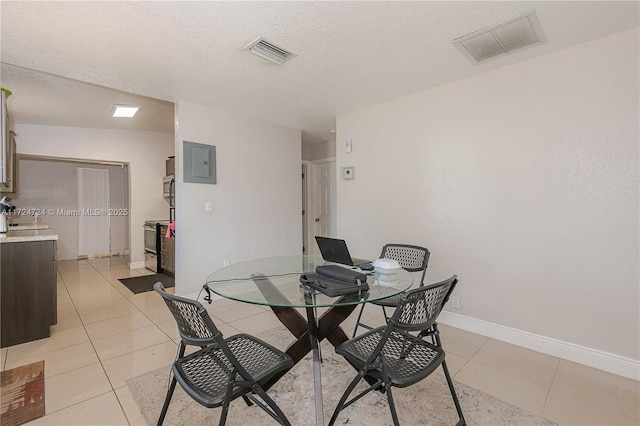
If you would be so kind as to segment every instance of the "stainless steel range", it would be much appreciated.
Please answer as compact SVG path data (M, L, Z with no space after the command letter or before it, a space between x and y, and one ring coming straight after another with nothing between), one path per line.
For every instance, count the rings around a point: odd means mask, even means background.
M152 220L150 221L145 221L144 226L144 239L145 261L145 267L155 272L161 272L160 243L160 224L168 224L168 221L164 220Z

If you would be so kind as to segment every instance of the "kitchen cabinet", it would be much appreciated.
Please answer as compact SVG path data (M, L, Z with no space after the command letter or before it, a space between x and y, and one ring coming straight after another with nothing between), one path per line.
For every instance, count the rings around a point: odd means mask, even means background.
M168 225L161 225L160 228L161 237L160 238L160 263L162 270L170 275L175 275L175 238L166 238L166 236Z
M16 150L15 133L10 130L9 120L6 108L6 98L4 92L0 92L2 98L0 112L1 118L0 123L0 132L2 143L0 154L0 193L12 193L16 192Z
M171 275L175 274L175 237L170 239L166 239L166 255L167 259L166 266L166 270L171 273Z
M166 172L165 176L174 176L175 172L175 156L170 156L166 161Z
M50 336L50 326L57 323L56 250L56 240L36 241L3 242L0 246L1 253L0 262L0 270L1 348Z
M6 143L5 156L6 161L4 165L6 169L6 181L0 184L0 193L14 193L17 191L16 178L17 175L16 170L17 161L16 160L16 148L15 133L9 131L8 139Z
M17 190L17 182L16 178L17 174L16 143L15 133L11 131L9 134L9 139L7 143L6 156L6 161L5 166L7 170L7 181L3 183L0 187L0 193L15 193Z

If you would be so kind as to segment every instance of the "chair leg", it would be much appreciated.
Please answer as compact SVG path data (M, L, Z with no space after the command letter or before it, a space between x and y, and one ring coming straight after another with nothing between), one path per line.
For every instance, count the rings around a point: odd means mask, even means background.
M446 360L443 360L442 365L445 375L449 389L453 399L460 421L456 424L462 426L466 425L466 423L459 402L448 368L446 364ZM437 346L442 347L441 339L439 335L438 323L433 323L430 334L432 339Z
M399 423L391 390L391 385L387 383L385 386L385 388L387 395L388 402L390 409L392 417L393 422L395 426L399 426Z
M389 318L386 312L386 307L384 306L382 306L383 312L385 319L385 324L388 324L389 320Z
M347 399L357 384L365 375L364 371L360 371L347 388L339 401L329 422L329 426L332 426L335 422Z
M449 372L445 362L443 359L442 366L444 371L448 386L450 391L459 417L459 421L457 425L463 426L467 424L464 418L454 386Z
M175 375L174 375L168 390L159 419L158 418L157 426L161 426L163 424L169 404L175 389L177 382Z
M233 368L228 374L228 380L226 388L226 391L224 399L222 403L222 410L221 415L219 421L219 426L223 426L225 425L230 403L231 401L232 390L235 382L234 378L236 374L236 368Z
M357 319L356 323L352 337L353 338L356 336L357 330L360 324L360 321L365 307L366 303L362 303L362 305L359 313Z
M219 426L223 426L226 424L226 420L229 408L229 402L227 401L225 401L219 421Z
M280 424L287 426L291 426L291 425L287 418L280 408L266 392L259 385L257 388L253 389L269 406L274 412L280 420Z

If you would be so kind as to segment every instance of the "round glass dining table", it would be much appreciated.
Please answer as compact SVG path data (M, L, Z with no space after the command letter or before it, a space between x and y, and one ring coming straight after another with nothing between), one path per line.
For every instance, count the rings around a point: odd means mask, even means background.
M384 299L401 293L409 289L413 283L413 276L403 269L364 271L356 270L367 275L368 290L355 294L335 297L331 297L310 288L300 282L300 275L315 272L316 266L332 264L323 260L321 256L302 255L265 258L241 262L222 268L212 273L207 279L206 285L214 293L225 298L245 303L269 306L281 322L296 338L286 349L286 353L297 363L311 351L313 355L314 391L315 399L316 425L324 425L320 364L319 342L326 338L335 348L348 339L340 325L353 311L358 304ZM319 317L315 314L318 307L330 308ZM286 371L264 386L265 390L274 384ZM306 319L294 308L306 308Z

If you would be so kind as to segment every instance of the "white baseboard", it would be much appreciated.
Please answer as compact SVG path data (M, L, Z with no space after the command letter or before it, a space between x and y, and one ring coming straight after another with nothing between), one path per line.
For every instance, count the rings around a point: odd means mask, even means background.
M438 318L438 322L444 324L498 340L523 347L602 370L636 380L640 380L640 361L599 350L509 327L442 310ZM192 299L196 299L198 293L183 296ZM219 295L212 294L212 300L223 299ZM199 301L204 304L204 300Z
M636 380L640 380L640 361L599 350L552 338L497 324L442 310L438 318L438 322L478 334L554 356Z
M129 264L129 268L132 269L144 269L145 267L145 261L138 261L134 262L130 262Z

